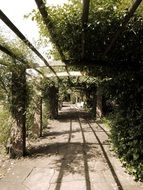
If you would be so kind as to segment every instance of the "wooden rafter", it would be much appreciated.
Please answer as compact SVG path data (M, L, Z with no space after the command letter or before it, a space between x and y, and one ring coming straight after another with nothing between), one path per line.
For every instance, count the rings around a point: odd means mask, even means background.
M60 55L61 59L64 63L65 60L65 57L63 53L57 40L56 29L52 22L50 17L49 16L45 6L45 2L44 4L43 0L35 0L36 3L41 15L42 15L43 20L46 26L48 31L49 31L51 38L52 42L55 44L56 48L58 51ZM69 73L67 66L65 66L66 71ZM70 80L70 73L68 76L69 82Z
M25 60L21 58L16 55L10 50L0 44L0 51L1 51L8 55L14 59L19 61L25 64L28 64L28 69L31 68L38 72L40 74L44 77L51 78L49 77L53 77L56 75L52 74L47 74L49 75L43 74L40 70L39 72L38 68L33 67L29 67L28 61ZM81 73L78 71L68 71L66 65L62 65L64 68L65 66L66 72L59 72L57 73L56 71L57 76L60 77L70 77L79 76L77 77L81 76ZM5 66L7 66L6 64Z
M0 51L1 51L8 55L14 59L19 61L26 65L27 63L28 68L32 68L36 71L43 76L43 73L34 67L29 67L30 64L28 63L29 62L21 58L16 55L11 51L5 47L0 44Z
M78 77L82 76L82 73L79 71L69 71L68 73L66 72L57 72L57 75L60 77L68 77L70 73L71 78L72 77ZM53 77L53 74L47 74L47 76L48 78Z
M14 53L9 50L5 47L0 44L0 51L1 51L13 58L21 62L23 62L23 60L15 55Z
M44 62L47 67L49 67L49 69L53 72L55 76L59 79L59 78L56 73L54 69L51 67L47 61L39 52L30 42L19 30L9 19L0 9L0 17L3 22L19 37L34 53Z
M82 46L81 50L82 48L81 57L83 60L85 56L86 39L86 35L87 25L88 21L89 9L90 0L83 0L83 5L82 20L82 39L81 40Z
M51 20L50 16L49 16L47 11L46 8L45 4L43 0L35 0L36 3L40 13L42 16L44 22L47 28L47 30L48 30L51 37L52 42L56 45L55 46L59 53L61 57L62 61L65 61L65 57L59 44L57 40L56 28L55 27L52 21Z
M123 22L121 26L118 30L115 35L112 39L110 44L107 48L104 54L104 56L106 56L114 45L116 41L120 35L123 31L125 27L129 21L131 17L132 17L139 6L141 4L142 0L135 0L133 4L129 10L126 16L125 17Z

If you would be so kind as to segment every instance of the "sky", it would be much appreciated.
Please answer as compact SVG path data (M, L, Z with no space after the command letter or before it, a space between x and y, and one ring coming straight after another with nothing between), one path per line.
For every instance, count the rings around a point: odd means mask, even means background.
M35 42L38 37L38 29L36 23L32 21L31 21L30 17L29 19L25 19L24 16L31 12L33 9L37 8L37 6L35 2L35 0L0 0L0 5L1 9L6 15L16 26L28 39L31 42ZM52 5L62 4L68 0L47 0L47 4L54 4ZM0 28L6 28L5 23L4 25L2 21L0 21Z
M52 47L50 43L45 47L39 46L37 46L37 44L39 37L38 28L36 22L33 21L29 18L24 18L24 15L27 15L32 12L32 10L37 8L37 6L35 2L35 0L0 0L0 8L4 13L13 23L36 48L45 58L49 60L50 59L52 58L48 53ZM8 28L2 20L0 20L0 33L2 30L2 33L7 40L13 41L17 37L12 30ZM47 4L52 5L62 5L63 3L69 1L67 0L47 0ZM43 65L43 63L34 53L35 57L36 62L37 62L41 65Z

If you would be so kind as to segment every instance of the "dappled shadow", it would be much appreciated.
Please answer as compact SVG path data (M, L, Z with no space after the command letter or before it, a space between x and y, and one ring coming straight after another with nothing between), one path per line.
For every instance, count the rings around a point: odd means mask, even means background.
M61 132L57 131L47 132L49 131L45 132L44 131L43 137L42 135L41 139L46 137L53 136L59 136L67 134L69 134L69 131L59 131ZM80 132L80 129L79 129L72 131L72 133L75 133Z
M70 149L70 153L69 159L71 155L73 158L73 153L74 154L82 153L82 149L83 145L87 153L91 151L89 150L96 145L99 145L99 143L86 143L86 145L82 144L84 143L74 142L69 144L65 143L61 143L55 142L57 143L50 143L44 144L37 146L32 147L28 149L29 153L28 157L29 156L31 158L35 158L39 157L46 156L49 154L52 156L53 155L58 155L56 154L63 156L67 149ZM98 151L93 154L87 154L87 157L90 158L93 156L94 157L102 154ZM105 142L101 144L104 145L108 145L110 144ZM77 156L75 155L74 155L75 158ZM71 158L70 160L72 160ZM79 161L80 163L80 160Z
M57 181L56 185L55 190L60 190L62 181L64 174L68 175L69 174L77 174L77 173L84 177L86 182L86 190L91 190L90 184L89 173L88 163L87 160L90 159L96 155L93 154L99 154L97 153L89 153L91 148L90 146L85 145L81 143L77 144L77 143L72 144L71 142L68 146L68 147L67 151L66 151L62 161L58 177L57 176Z
M69 109L66 110L62 112L59 112L58 118L57 119L62 122L64 121L65 123L65 120L71 119L74 120L78 119L78 117L80 117L84 119L88 119L87 118L91 120L92 118L93 120L93 117L90 113L83 110L78 110L74 108L74 109L69 108Z
M85 146L87 146L87 143L86 142L84 133L80 119L78 117L79 125L81 130L83 142L83 148L82 146L83 150L82 148L83 152L83 156L84 166L84 170L86 182L86 190L91 190L91 183L89 173L89 168L88 163L87 159L88 161L88 156Z
M67 143L60 143L48 144L46 145L33 148L30 150L32 159L39 157L48 156L50 153L50 156L54 155L58 157L54 160L54 164L51 164L52 169L56 170L58 173L56 180L55 190L60 190L63 179L64 176L71 175L77 175L77 174L81 176L80 179L85 179L86 185L86 190L91 190L91 183L89 175L89 171L88 160L93 159L94 159L96 154L97 160L101 155L101 153L96 149L92 143L87 144L83 143L73 142L72 144L70 141L70 136L69 138L69 142ZM93 150L94 147L94 152Z
M79 147L82 147L82 143L77 142L69 143L71 144L65 143L62 142L62 143L55 142L57 143L53 143L43 144L36 147L37 146L29 148L30 153L30 157L36 157L45 155L49 154L53 155L51 154L55 155L59 154L59 155L63 156L63 155L67 149L68 148L69 148L71 152L69 153L72 154L77 153L79 149Z

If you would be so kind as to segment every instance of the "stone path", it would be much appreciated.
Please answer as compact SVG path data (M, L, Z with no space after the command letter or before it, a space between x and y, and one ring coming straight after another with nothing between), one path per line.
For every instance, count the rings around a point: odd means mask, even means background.
M108 131L102 123L91 120L85 112L78 110L73 106L69 107L63 107L58 120L51 120L43 137L36 142L30 144L30 148L31 156L17 160L13 160L11 166L4 177L0 181L0 190L143 190L143 184L139 182L135 182L132 176L129 176L121 166L120 162L110 150L110 144L108 138Z

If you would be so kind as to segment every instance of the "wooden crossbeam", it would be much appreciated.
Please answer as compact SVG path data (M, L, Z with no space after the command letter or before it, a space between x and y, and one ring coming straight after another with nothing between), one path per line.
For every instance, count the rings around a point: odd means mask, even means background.
M64 66L66 68L66 72L60 72L56 73L58 77L70 77L68 76L72 77L76 76L78 77L83 75L78 71L68 71L66 65L61 64L63 65L61 66ZM25 64L27 64L29 63L25 60L24 60L16 55L11 51L5 47L0 44L0 51L1 51L13 58ZM38 70L38 68L31 67L27 67L33 69L43 76L49 78L56 76L54 74L50 74L46 75L42 73L42 72Z
M46 66L50 68L49 69L53 72L55 76L59 79L59 78L56 73L54 69L51 67L47 61L39 52L30 42L19 30L10 20L0 9L0 17L3 22L19 37L34 53L46 64L44 65L48 65Z
M47 12L45 4L43 0L35 0L36 3L40 13L47 28L47 30L48 30L51 37L51 41L55 44L56 48L58 51L60 55L62 61L65 61L65 57L61 48L58 42L57 38L56 29L49 15L48 16L48 12Z
M5 47L0 44L0 51L1 51L13 58L13 59L18 60L18 61L23 63L24 64L26 65L24 66L28 66L28 68L32 68L36 71L43 76L43 73L34 67L29 67L29 65L31 64L27 63L29 62L21 58L16 55L11 51ZM6 66L8 66L7 64Z
M120 35L123 31L125 27L131 18L132 17L139 6L141 4L142 0L135 0L133 4L129 10L127 14L124 19L124 20L122 24L119 28L115 35L112 39L110 44L105 51L104 56L106 56L114 45L116 41Z
M70 73L71 78L72 77L78 77L82 76L82 73L79 71L69 71L68 73L66 72L57 72L57 75L60 77L68 77ZM55 76L51 73L52 74L48 74L46 75L48 78L53 77Z
M83 5L82 20L82 37L81 35L82 38L81 40L82 44L82 48L81 46L82 51L81 54L81 58L84 59L85 55L86 40L86 35L87 25L88 21L89 9L90 0L83 0Z
M40 13L42 16L44 22L46 26L48 31L49 31L51 38L52 42L55 44L56 48L58 51L60 55L61 59L64 63L65 60L65 57L59 44L57 40L56 29L52 22L50 17L49 16L45 6L45 2L44 4L43 0L35 0L36 3ZM65 68L68 73L69 73L67 66L65 64ZM68 76L69 82L70 80L70 73Z
M21 62L23 62L23 60L15 55L14 53L9 50L5 47L0 44L0 51L1 51L13 58Z

